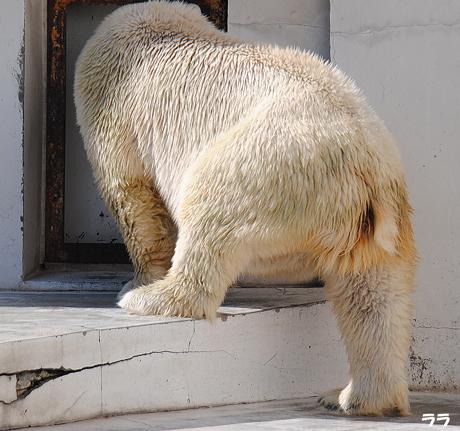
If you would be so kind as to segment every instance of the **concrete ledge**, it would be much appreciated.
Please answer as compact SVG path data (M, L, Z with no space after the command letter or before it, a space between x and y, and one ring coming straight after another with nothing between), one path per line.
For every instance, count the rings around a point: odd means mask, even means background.
M44 292L30 293L8 292L0 293L0 322L4 330L0 336L0 429L63 423L106 415L173 410L195 407L308 397L346 383L348 370L346 357L329 304L325 300L322 288L233 288L221 310L216 326L206 321L189 319L133 316L115 307L115 293L48 293Z

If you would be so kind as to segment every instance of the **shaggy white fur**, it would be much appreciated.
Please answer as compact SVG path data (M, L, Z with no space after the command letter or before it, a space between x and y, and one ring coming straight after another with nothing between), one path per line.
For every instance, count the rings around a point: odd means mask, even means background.
M136 270L134 279L124 289L119 305L134 313L214 318L229 286L242 274L281 276L296 281L321 276L336 312L351 366L351 384L320 399L323 406L347 412L372 415L409 412L406 370L414 270L416 259L403 168L395 141L352 82L334 67L311 54L259 44L246 44L217 30L193 7L180 3L150 2L122 7L107 18L86 45L77 62L75 93L77 116L89 158L102 193L120 225Z

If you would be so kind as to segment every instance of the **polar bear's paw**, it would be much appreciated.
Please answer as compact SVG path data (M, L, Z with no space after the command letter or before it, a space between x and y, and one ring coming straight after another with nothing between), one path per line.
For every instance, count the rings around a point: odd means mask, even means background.
M138 287L152 283L156 281L164 278L167 272L166 268L162 266L152 266L152 265L148 267L144 266L141 271L137 272L136 276L125 284L118 294L116 299L121 300L126 293Z
M200 318L206 318L214 321L216 317L216 312L219 305L210 294L206 295L197 291L189 289L187 293L179 286L166 280L160 280L152 284L143 286L127 291L119 301L118 305L131 313L141 315L155 315L185 317Z
M348 386L344 389L335 389L323 395L318 398L318 403L323 407L330 411L336 411L350 415L359 415L380 416L383 414L375 409L370 409L361 403L356 395L351 393L350 386Z
M353 392L351 383L344 389L335 389L323 395L318 398L318 404L330 411L338 411L350 415L379 416L385 415L392 416L401 416L410 414L410 407L407 398L404 394L395 395L394 399L392 403L384 403L374 400L374 403L369 403L368 397L363 397Z
M344 389L335 389L323 395L318 398L318 403L329 411L336 411L350 415L380 416L383 414L381 410L366 405L360 401L358 396L351 391L351 384Z

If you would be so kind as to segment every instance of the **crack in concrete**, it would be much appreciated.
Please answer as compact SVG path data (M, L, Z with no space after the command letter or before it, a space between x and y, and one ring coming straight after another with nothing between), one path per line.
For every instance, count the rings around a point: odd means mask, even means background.
M153 429L152 424L151 424L137 420L125 418L122 419L127 421L128 422L143 425L149 428L149 429Z
M270 359L263 364L264 365L266 365L270 362L277 356L278 352L276 352Z
M244 23L234 23L230 22L228 23L235 26L248 27L280 27L284 26L295 27L303 27L327 30L329 31L329 27L319 25L305 24L299 23L277 22L268 22L260 23L256 22Z
M191 344L195 334L196 330L196 323L197 322L193 321L193 331L188 344L188 348L187 351L190 352Z
M111 362L95 364L77 369L69 369L62 367L57 369L43 368L45 369L28 370L12 373L1 373L0 376L15 376L17 380L16 387L16 399L10 402L0 400L0 404L9 405L27 397L31 392L52 380L71 374L102 367L109 366L131 360L140 357L155 354L170 353L174 354L187 353L189 352L160 351L156 352L155 351L134 355L131 357L118 360Z
M444 23L428 23L424 24L404 25L393 25L385 26L381 28L369 29L354 32L340 31L335 31L331 30L330 33L332 35L344 35L351 36L362 35L377 34L396 29L406 29L417 28L434 27L438 26L443 27L454 27L460 25L460 23L454 23L450 24Z
M70 369L62 367L57 369L51 369L51 368L21 371L13 373L0 373L0 376L15 376L17 380L16 387L16 399L10 402L0 400L0 404L7 405L11 405L18 401L27 397L30 393L48 382L67 375L97 368L101 368L129 361L137 358L142 357L160 354L197 354L222 352L236 359L233 355L222 350L210 351L192 351L188 350L180 351L161 350L137 354L126 358L88 366L77 369ZM102 394L102 386L101 391Z
M48 424L46 425L52 426L61 421L61 418L65 417L65 416L78 402L87 392L87 390L85 390L67 409L51 422Z
M55 369L46 368L44 369L29 370L13 373L6 373L0 374L2 376L16 377L16 398L11 401L0 400L0 403L4 405L9 405L14 403L19 400L26 398L32 391L42 386L47 382L63 376L72 372L63 368Z
M250 362L250 363L262 366L266 366L282 371L305 371L305 368L293 367L282 367L275 365L269 363L277 356L278 352L275 353L270 359L265 362L260 362L249 358L239 357L239 358L224 350L216 350L214 351L202 351L196 353L224 353L232 358L232 359L242 361Z
M35 389L41 386L47 382L53 380L69 373L63 369L41 369L39 370L24 371L16 374L16 395L18 400L24 398L31 392Z
M102 414L103 406L103 367L100 367L100 404L101 412ZM101 364L103 361L103 353L101 339L101 332L99 329L98 334L98 340L100 359Z
M451 327L445 326L447 327L441 326L442 327L431 326L417 325L413 325L413 328L418 329L425 329L444 330L453 330L457 331L460 330L460 328L458 327Z
M47 368L31 370L27 370L11 373L0 373L0 377L5 376L16 377L16 399L8 402L0 399L0 404L6 405L10 405L20 400L25 398L32 392L50 381L63 377L67 375L81 372L92 369L101 368L102 374L102 368L133 360L134 359L147 356L167 354L209 354L222 353L229 356L234 360L247 361L258 365L271 367L282 370L286 369L269 363L278 355L277 351L269 360L264 363L253 360L249 358L236 357L229 352L221 349L208 351L206 350L199 350L191 351L190 346L195 333L195 328L190 338L187 350L179 351L163 350L141 353L125 358L112 361L102 362L97 364L91 365L77 369L70 369L62 367L57 369ZM101 394L104 391L101 385Z

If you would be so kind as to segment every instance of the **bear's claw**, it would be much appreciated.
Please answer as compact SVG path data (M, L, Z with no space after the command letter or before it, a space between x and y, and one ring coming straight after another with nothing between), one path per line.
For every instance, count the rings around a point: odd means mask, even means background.
M341 389L335 389L327 393L319 396L317 400L317 403L324 408L329 411L343 411L343 410L340 406L339 400L339 396L341 392Z

